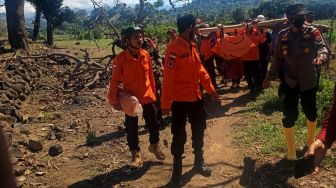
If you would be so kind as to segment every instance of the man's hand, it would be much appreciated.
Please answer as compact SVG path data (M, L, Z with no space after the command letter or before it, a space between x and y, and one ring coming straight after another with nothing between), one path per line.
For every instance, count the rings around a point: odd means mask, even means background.
M115 104L114 103L113 107L115 110L120 111L121 109L121 107L119 103Z
M266 89L270 87L271 80L267 79L266 78L263 82L262 86L265 90Z
M172 110L168 109L161 109L163 115L168 115L166 116L170 115L170 111Z
M313 60L313 64L318 65L319 65L323 64L324 60L324 58L320 57L318 57Z
M315 168L313 174L317 174L319 170L320 164L324 158L326 154L327 149L326 148L324 144L321 140L317 139L309 148L305 156L311 156L315 155L314 168Z

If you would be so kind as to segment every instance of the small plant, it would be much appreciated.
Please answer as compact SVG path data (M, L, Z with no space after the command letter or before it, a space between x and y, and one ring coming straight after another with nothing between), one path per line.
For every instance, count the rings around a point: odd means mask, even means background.
M91 131L89 131L87 132L86 141L86 145L89 146L95 146L97 142L97 140L96 133Z
M97 145L98 141L98 138L96 136L96 132L91 129L91 123L90 125L89 120L86 120L85 122L87 126L86 144L88 146L92 146L90 147Z

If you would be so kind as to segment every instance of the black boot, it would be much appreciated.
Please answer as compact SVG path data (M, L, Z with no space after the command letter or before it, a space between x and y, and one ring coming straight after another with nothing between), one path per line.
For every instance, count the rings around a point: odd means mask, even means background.
M204 165L204 163L203 152L199 154L195 154L194 168L193 166L193 168L195 172L205 177L207 177L211 176L212 172L212 171L211 167Z
M182 158L175 158L174 156L173 164L173 168L171 180L168 185L168 187L176 188L177 187L181 187L181 183L182 167Z

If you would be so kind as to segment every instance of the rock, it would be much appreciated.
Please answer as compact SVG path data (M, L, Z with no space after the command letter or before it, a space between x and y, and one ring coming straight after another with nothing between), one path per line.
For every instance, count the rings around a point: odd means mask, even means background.
M13 168L15 176L21 176L25 174L25 170L26 170L24 167L20 166L14 166L14 168Z
M14 129L18 135L21 134L26 135L30 135L30 131L29 130L26 126L21 123L15 123L14 125Z
M49 130L46 136L46 139L49 140L55 140L56 138L53 131L51 130Z
M320 184L320 188L327 188L329 187L325 184Z
M15 179L19 182L24 182L26 179L26 177L24 176L20 176Z
M42 141L36 138L31 138L33 139L29 139L28 146L28 147L31 151L36 152L40 151L44 148L43 147Z
M54 125L52 127L51 125L51 130L52 128L53 132L58 133L63 132L63 128L59 127L61 126Z
M10 158L11 165L12 163L13 165L19 162L18 161L18 160L15 156L11 155Z
M63 138L63 134L60 132L56 133L54 133L54 135L57 140L61 140Z
M39 171L34 174L37 176L43 176L47 173L45 172L41 172Z
M57 144L58 145L51 146L49 149L48 154L53 157L57 156L63 152L63 149L61 145Z
M6 115L2 113L0 113L0 123L2 121L10 123L8 122L15 122L15 118L12 117L8 115Z
M23 93L20 93L20 95L18 97L19 100L24 101L27 97L28 96Z
M22 152L20 148L11 147L9 150L9 151L12 155L18 159L22 159L24 157L24 153Z
M14 142L18 144L23 146L27 146L29 142L29 140L27 136L25 135L19 135L15 136Z
M79 125L79 120L75 120L71 122L69 126L71 128L69 129L74 129L78 127Z
M33 116L29 115L23 115L23 123L31 123L35 121L37 119Z

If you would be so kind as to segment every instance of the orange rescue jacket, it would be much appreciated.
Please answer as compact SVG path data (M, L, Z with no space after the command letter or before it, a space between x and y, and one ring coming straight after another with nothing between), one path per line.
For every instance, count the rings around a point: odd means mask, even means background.
M129 50L126 50L117 55L113 61L112 77L110 81L108 93L108 99L110 104L114 105L118 103L118 86L120 82L122 82L124 91L136 97L142 105L156 101L155 91L155 84L153 72L152 67L152 61L150 56L148 52L144 49L140 49L139 54L137 59L133 57Z
M254 45L252 42L249 37L248 37L244 34L239 34L232 36L231 36L224 34L221 38L217 39L217 43L215 47L211 49L216 55L224 59L229 60L236 58L239 58L243 56L247 53L248 53L252 45L253 47Z
M212 52L212 48L216 45L216 33L210 33L206 36L200 36L200 50L204 57L204 60L208 60L215 54Z
M253 43L254 44L247 53L243 56L240 58L244 61L253 61L258 60L260 59L259 52L259 45L260 43L264 43L266 40L266 36L261 33L260 31L255 28L253 28L252 33L248 33L250 32L246 31L247 36L249 36L249 37Z
M212 84L209 76L202 64L196 46L185 40L179 37L175 40L168 46L165 57L165 67L164 72L162 92L161 101L161 105L162 109L171 109L171 101L190 102L194 102L202 98L202 94L200 88L200 83L209 94L216 92Z

